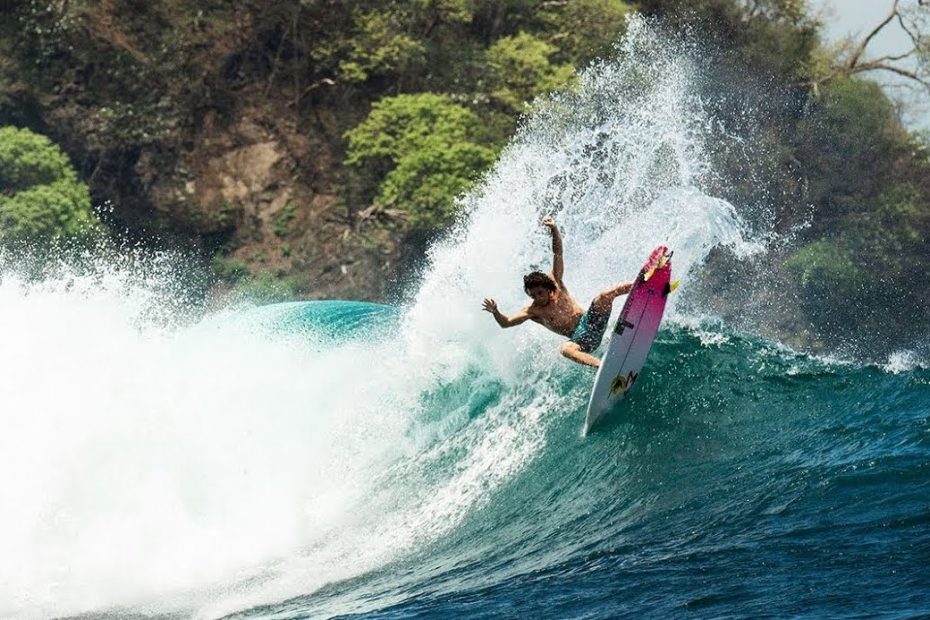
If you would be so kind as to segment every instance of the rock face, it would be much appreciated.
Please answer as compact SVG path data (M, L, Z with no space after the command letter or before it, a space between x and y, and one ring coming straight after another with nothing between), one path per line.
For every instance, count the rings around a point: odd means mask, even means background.
M220 263L286 280L297 294L303 297L382 300L388 295L394 267L398 262L398 244L384 231L360 229L338 195L334 183L339 173L337 160L328 145L314 138L311 125L300 131L292 124L275 117L268 108L250 107L229 126L221 126L208 116L187 152L182 153L172 171L152 186L153 207L211 243Z
M279 213L290 200L293 193L290 181L294 181L296 164L277 140L250 120L243 120L228 133L209 136L187 156L184 168L193 171L191 177L175 195L179 205L191 205L200 231L205 234L221 233L248 223L253 224L259 231L270 224L272 216Z

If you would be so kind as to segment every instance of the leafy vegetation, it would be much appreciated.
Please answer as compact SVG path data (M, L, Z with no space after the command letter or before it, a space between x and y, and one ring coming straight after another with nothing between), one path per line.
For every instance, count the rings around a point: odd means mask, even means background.
M525 110L525 105L538 95L563 88L572 78L575 69L570 65L555 65L550 62L550 57L554 55L558 48L522 31L518 35L500 38L488 49L488 65L490 76L490 93L491 97L513 112L518 113Z
M794 152L803 166L809 189L806 197L815 208L809 229L802 238L802 245L791 255L788 264L811 294L812 305L826 303L830 310L834 334L851 334L868 326L870 332L893 331L894 319L904 319L907 324L930 326L930 290L923 286L908 291L909 304L888 304L884 321L875 322L876 300L891 302L886 292L911 280L914 273L930 269L930 253L926 250L930 234L930 166L925 159L913 156L921 151L915 138L903 130L890 102L875 84L852 77L829 82L796 127Z
M100 232L96 216L91 209L89 192L86 185L80 181L67 158L58 147L47 138L25 129L10 127L0 127L0 240L4 243L26 243L39 248L48 247L51 243L66 240L85 240Z
M375 206L384 209L396 208L404 213L411 228L418 231L435 231L448 224L455 215L454 199L469 186L475 175L487 168L495 158L495 151L477 142L479 120L476 114L463 106L453 103L447 96L426 93L385 98L375 103L366 120L346 134L348 146L346 164L355 170L363 191L374 195Z

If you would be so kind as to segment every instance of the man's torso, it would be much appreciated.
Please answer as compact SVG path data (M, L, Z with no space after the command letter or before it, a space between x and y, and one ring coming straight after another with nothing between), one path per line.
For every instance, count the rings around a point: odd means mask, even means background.
M554 299L547 306L538 306L534 303L527 309L533 320L541 324L550 330L566 337L570 337L577 326L581 317L584 313L583 309L564 288L558 288Z

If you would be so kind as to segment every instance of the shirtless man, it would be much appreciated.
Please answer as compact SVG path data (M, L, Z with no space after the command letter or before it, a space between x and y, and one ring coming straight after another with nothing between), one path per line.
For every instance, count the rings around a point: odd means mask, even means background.
M502 328L514 327L530 319L557 333L570 339L560 347L561 353L570 360L597 368L601 362L591 354L600 344L607 326L614 299L629 292L633 282L624 282L597 295L586 312L570 295L562 279L564 268L561 235L555 222L550 216L542 219L542 225L548 228L552 236L553 268L550 274L536 271L524 276L524 290L534 301L514 315L508 316L500 312L495 301L488 298L483 300L483 309L491 314Z

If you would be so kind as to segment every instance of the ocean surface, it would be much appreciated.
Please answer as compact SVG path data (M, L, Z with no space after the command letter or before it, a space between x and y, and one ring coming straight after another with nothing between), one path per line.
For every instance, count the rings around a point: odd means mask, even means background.
M428 492L404 491L422 499L400 507L406 513L399 530L417 540L393 562L305 595L236 615L243 618L356 617L360 618L459 617L487 618L740 617L926 617L930 606L930 370L900 366L853 365L800 355L773 343L715 328L669 326L660 333L638 388L590 437L579 435L592 373L554 358L553 347L541 351L555 368L525 383L486 375L478 365L452 381L442 381L420 395L411 437L429 436L409 457L400 459L377 474L373 497L390 503L400 487L424 486ZM286 308L291 317L333 316L350 325L352 312L369 320L376 331L383 324L372 306L347 303L327 305L308 303ZM368 525L379 529L385 510ZM383 308L384 321L392 321L392 309Z
M705 298L716 277L705 266L712 251L725 251L737 267L784 242L767 227L766 203L733 205L713 195L726 180L714 173L714 155L745 143L723 130L697 89L703 77L693 52L635 19L614 60L595 64L583 74L577 92L542 100L489 175L463 200L461 221L425 255L414 283L398 289L391 306L334 300L264 305L227 299L206 307L190 300L184 256L113 251L35 273L0 251L0 618L742 618L746 617L913 618L930 616L930 367L919 346L855 361L827 351L814 357L713 315ZM589 437L580 434L594 373L559 356L560 338L532 324L502 331L480 307L483 297L494 297L506 313L525 305L521 275L551 265L550 241L539 218L552 213L565 234L566 285L584 305L600 290L632 277L655 244L674 248L673 275L682 279L636 389ZM749 323L763 326L783 310L758 303Z

